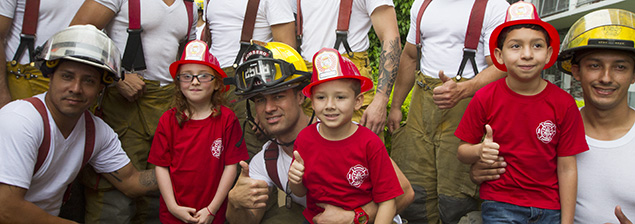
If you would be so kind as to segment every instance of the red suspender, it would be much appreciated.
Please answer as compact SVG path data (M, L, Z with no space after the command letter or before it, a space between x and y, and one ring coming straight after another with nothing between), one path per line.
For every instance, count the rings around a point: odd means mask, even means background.
M432 0L425 0L422 4L420 9L419 10L416 21L416 38L417 56L417 61L416 68L419 72L421 70L420 66L421 54L421 46L422 48L421 41L421 31L420 26L421 28L421 22L424 11L425 11Z
M461 76L467 60L471 60L472 67L476 75L478 71L475 61L475 55L478 45L481 33L485 10L488 0L475 0L470 16L464 44L464 53L462 61L457 74L457 80L461 79ZM420 29L422 17L424 12L432 0L425 0L421 6L417 16L416 33L416 42L418 59L416 67L420 72L421 48L421 29Z
M188 41L185 42L188 42L190 37L191 33L191 28L193 24L193 0L184 0L184 3L186 8L188 19L188 23L186 40L188 40Z
M296 6L297 10L296 17L296 34L301 40L301 38L303 34L303 19L301 7L301 0L296 0L297 5Z
M40 146L38 150L38 154L34 170L33 175L39 170L47 156L49 151L50 145L50 128L48 116L47 111L43 102L39 98L33 97L24 99L24 100L30 102L36 109L40 114L43 120L44 137Z
M29 56L30 62L34 62L34 56L35 35L39 18L39 12L40 0L26 0L25 10L23 20L21 37L20 42L13 59L14 61L18 61L24 52L25 48L28 48L29 52Z
M141 38L141 33L143 30L141 26L140 19L140 0L128 0L129 14L129 22L128 37L124 52L123 53L121 66L127 71L143 70L147 68L146 67Z
M336 41L334 47L337 51L339 48L339 44L343 44L347 54L351 57L354 55L351 49L347 40L347 36L349 27L353 0L340 0L340 5L338 17L338 23L336 31Z
M248 0L248 2L245 13L243 21L239 51L232 66L235 68L237 68L242 56L250 45L253 37L253 33L260 0Z
M246 42L248 45L253 37L253 34L255 23L257 13L259 5L260 0L249 0L246 9L242 27L241 40L241 44Z
M348 31L350 23L350 18L352 10L352 4L353 0L340 0L340 6L338 16L338 23L336 31L336 41L334 47L335 49L339 49L339 45L343 44L347 53L351 57L353 53L348 43L347 38ZM296 29L296 34L301 41L303 33L303 20L301 6L301 0L297 0ZM299 45L297 49L300 49Z
M476 64L475 57L478 44L481 33L484 16L485 11L488 0L475 0L470 16L464 44L464 52L461 64L457 73L456 79L460 80L467 61L470 60L474 74L476 76L479 72Z
M140 19L140 0L128 0L129 12L129 28L127 31L129 34L122 59L122 67L129 71L142 70L146 69L146 67L141 38L142 29ZM193 0L184 0L184 4L187 12L188 19L188 23L186 40L189 40L193 23Z
M279 155L279 151L277 142L271 141L271 144L265 150L264 159L266 167L267 172L270 178L279 189L284 189L280 182L277 167L277 162Z
M47 110L43 102L38 98L35 97L25 98L24 100L31 103L36 109L43 119L44 137L41 144L39 148L35 166L34 167L33 176L37 173L48 155L50 148L50 128ZM95 140L95 126L94 121L91 115L87 110L84 114L85 122L85 144L82 162L80 170L88 163L92 155L94 150ZM63 198L63 202L65 202L70 198L72 182L70 183L65 191Z
M48 113L44 104L39 98L34 97L23 99L24 100L31 103L36 109L43 119L44 137L40 146L38 150L38 154L33 175L42 167L44 161L48 155L50 147L50 128L48 116ZM83 158L81 167L83 168L88 162L93 153L94 149L95 141L95 126L94 121L92 117L88 111L85 111L84 115L85 121L85 144Z

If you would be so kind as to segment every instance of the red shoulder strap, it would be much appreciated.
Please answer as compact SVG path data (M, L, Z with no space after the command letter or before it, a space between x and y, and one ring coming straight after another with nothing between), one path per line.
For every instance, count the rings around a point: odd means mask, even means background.
M246 9L242 27L241 39L241 43L249 43L253 37L253 33L258 9L260 0L249 0Z
M85 111L84 115L85 119L85 145L82 163L82 168L87 164L94 151L95 139L96 134L94 121L90 113L91 112Z
M235 68L237 68L242 56L250 45L253 35L254 27L260 0L249 0L247 6L244 17L243 21L239 51L232 66Z
M334 45L334 49L338 50L341 43L345 49L347 54L351 57L354 55L347 40L349 26L353 0L340 0L340 6L338 16L338 23L336 31L336 40Z
M461 65L457 74L457 80L460 79L464 68L468 60L471 60L473 69L476 75L478 72L474 58L476 49L477 49L482 28L486 7L488 0L475 0L474 4L472 8L469 20L464 43L464 53ZM417 70L420 70L421 50L421 21L424 12L432 0L425 0L422 4L417 16L416 33L417 58Z
M271 144L265 150L264 158L267 171L268 174L270 178L279 189L284 189L281 184L278 173L277 166L277 162L279 155L279 151L277 142L271 141Z
M34 174L40 169L43 163L48 155L50 147L50 128L47 110L44 104L40 99L35 97L34 97L24 99L24 100L31 103L36 109L40 114L43 120L44 128L44 137L40 145L34 170ZM92 117L87 110L84 115L85 115L86 134L85 133L86 140L85 144L82 165L83 168L87 164L94 150L95 138L95 128L94 121Z
M432 0L425 0L422 4L418 12L418 13L416 21L416 40L415 44L420 48L421 42L421 31L420 26L421 28L421 22L424 11L425 11Z
M189 40L191 33L191 28L193 24L193 0L184 0L184 3L186 8L188 19L188 23L186 40L190 41Z
M302 30L303 24L302 19L303 19L302 15L301 6L301 0L296 0L297 5L296 6L296 35L301 38L303 30Z
M352 10L352 4L353 0L341 0L340 2L340 6L338 16L338 21L337 30L340 31L348 31L350 22L350 18Z
M475 0L471 13L466 34L465 42L464 44L465 48L472 49L476 50L478 46L479 40L481 33L484 16L485 11L488 0Z
M36 109L40 114L43 120L44 136L39 148L36 162L35 167L33 173L34 174L39 170L47 156L49 151L50 145L50 128L47 110L43 102L38 98L34 97L23 99L24 100L31 103Z
M34 56L35 35L39 18L39 12L40 0L26 0L25 10L24 14L22 27L22 31L19 45L14 56L13 60L18 61L24 52L25 48L28 48L29 52L29 56L30 62L34 61Z

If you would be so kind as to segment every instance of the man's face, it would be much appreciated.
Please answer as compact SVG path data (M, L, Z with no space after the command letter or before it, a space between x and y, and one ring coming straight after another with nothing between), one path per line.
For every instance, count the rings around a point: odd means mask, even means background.
M635 61L631 55L623 51L611 50L595 50L581 57L579 64L574 64L571 69L573 77L580 82L583 92L586 105L601 110L610 110L621 104L627 105L627 97L629 86L635 82L635 75L634 73Z
M255 105L256 115L260 121L260 125L269 133L275 136L283 135L292 131L303 112L301 105L304 99L300 91L295 92L292 88L288 90L272 94L264 95L258 95L252 98Z
M70 118L78 118L86 110L94 104L99 93L103 86L100 81L102 75L99 70L92 66L72 61L63 60L55 71L51 76L49 88L46 98L49 109L54 116L62 116Z

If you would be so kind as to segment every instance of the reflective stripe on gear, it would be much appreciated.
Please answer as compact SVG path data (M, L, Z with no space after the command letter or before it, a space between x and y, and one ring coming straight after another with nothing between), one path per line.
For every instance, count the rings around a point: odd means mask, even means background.
M49 79L43 76L40 70L30 64L24 64L14 63L11 61L7 62L6 69L6 73L8 85L12 100L28 98L38 94L43 93L47 91L49 86Z
M440 200L441 196L447 199L457 199L455 200L447 200L448 205L456 201L464 201L472 205L474 200L462 200L466 198L476 198L478 187L470 181L469 172L470 166L457 160L456 154L460 140L453 135L471 98L462 99L453 109L439 109L434 103L432 97L432 90L443 83L438 79L429 77L417 72L416 83L413 90L409 113L405 124L396 130L392 137L392 149L391 156L403 172L413 186L421 186L419 192L415 191L415 200L424 200L424 202L414 201L420 206L409 206L403 214L410 214L424 217L410 217L406 215L402 217L410 221L427 219L429 223L439 223L439 216L442 220L458 220L469 211L461 212L443 211L439 215L439 208L448 207L438 204L446 202ZM470 205L456 205L457 210L474 207ZM459 217L440 217L445 214L454 214Z

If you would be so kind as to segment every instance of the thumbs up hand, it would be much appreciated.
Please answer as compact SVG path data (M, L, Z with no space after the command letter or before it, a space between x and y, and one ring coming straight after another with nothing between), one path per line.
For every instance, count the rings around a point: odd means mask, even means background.
M249 165L244 161L240 161L239 163L242 169L240 175L240 177L250 177L249 172Z
M268 197L269 191L269 187L266 181L254 179L250 178L249 171L249 165L244 161L240 161L239 165L243 168L233 188L229 191L228 196L228 202L233 206L238 208L249 209L253 209L266 208Z
M499 152L499 148L500 148L499 144L493 141L493 131L490 125L486 124L485 126L486 130L486 134L481 146L482 146L480 153L481 161L482 161L488 164L492 164L497 160Z
M292 164L291 165L289 172L289 179L290 183L295 184L301 184L302 182L302 178L304 174L305 167L304 166L304 162L298 151L294 151L294 160Z
M459 85L453 80L445 75L444 71L440 70L438 75L440 80L444 83L440 86L438 86L433 89L433 100L436 105L441 109L449 109L453 107L462 99L463 99L462 94L463 89L461 89Z

